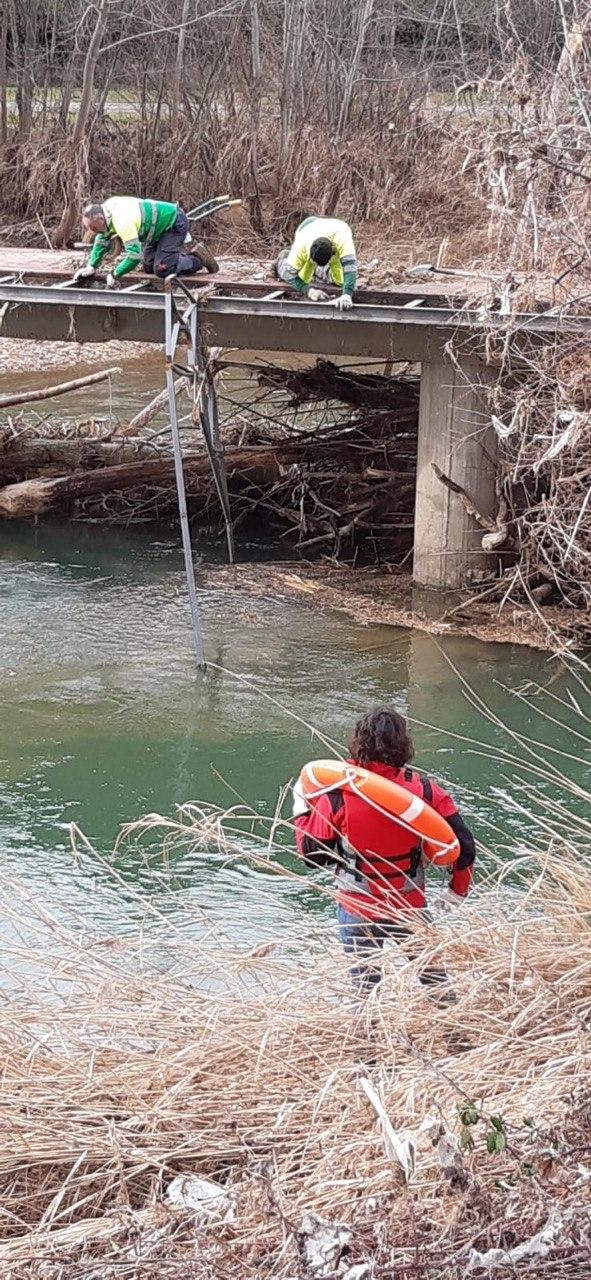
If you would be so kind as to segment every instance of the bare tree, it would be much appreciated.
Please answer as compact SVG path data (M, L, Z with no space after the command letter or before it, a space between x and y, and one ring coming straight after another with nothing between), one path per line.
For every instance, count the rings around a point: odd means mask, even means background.
M337 136L341 136L348 121L356 80L359 70L368 28L374 9L374 0L361 0L361 5L357 8L355 16L356 20L355 40L353 50L346 66L342 95L336 130Z
M185 49L187 34L187 25L189 18L191 0L182 0L182 8L180 20L180 25L177 38L177 47L172 81L170 107L171 126L174 132L178 128L181 97L181 88L184 66Z
M55 245L59 248L66 244L79 218L80 207L89 183L87 136L87 130L93 104L93 97L95 73L106 23L109 0L97 0L95 22L90 38L83 71L81 99L76 117L66 163L64 185L66 192L66 205L55 235Z
M6 144L8 136L8 89L7 66L8 20L8 10L6 4L2 10L0 22L0 145Z

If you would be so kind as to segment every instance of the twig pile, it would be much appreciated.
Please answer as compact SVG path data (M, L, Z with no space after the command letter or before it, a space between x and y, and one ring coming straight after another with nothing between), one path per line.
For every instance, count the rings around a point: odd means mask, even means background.
M418 410L418 380L413 376L390 377L340 369L323 359L311 368L295 371L269 366L232 368L232 378L222 378L221 416L234 523L263 517L269 526L307 553L320 551L347 560L405 559L412 546ZM116 423L27 426L22 416L10 420L0 431L0 511L2 515L41 514L50 507L70 511L78 518L132 522L175 516L177 509L169 426L148 428L139 415L136 423L120 429ZM205 523L219 524L219 503L194 412L180 419L190 513ZM217 367L223 374L230 362L219 361ZM164 414L166 406L155 401L158 413Z
M246 406L235 398L237 382L221 386L221 409L226 421L226 439L242 444L294 445L293 459L271 487L243 486L233 505L238 521L262 510L277 533L287 534L305 555L328 554L339 560L404 560L412 549L415 491L419 382L415 376L389 377L342 369L327 360L317 359L315 366L297 371L272 366L253 369L260 391Z
M589 243L591 176L591 127L588 92L591 57L591 5L585 0L570 11L559 5L560 55L548 64L508 41L504 76L465 83L462 92L471 107L472 119L462 134L466 152L465 163L488 202L490 258L507 323L494 422L502 446L503 472L500 481L499 524L508 526L506 568L498 589L488 585L488 598L503 602L563 603L570 614L574 641L588 642L591 589L591 375L587 336L572 333L573 318L590 315L591 258ZM557 338L553 346L519 352L514 341L518 313L536 309L538 297L546 297L557 319Z
M573 634L583 641L587 640L591 593L591 367L586 342L559 335L553 348L534 357L526 380L510 395L500 389L498 397L500 412L495 421L503 453L503 488L511 511L518 552L517 562L508 568L498 593L506 599L526 599L538 606L547 601L561 601L571 610Z

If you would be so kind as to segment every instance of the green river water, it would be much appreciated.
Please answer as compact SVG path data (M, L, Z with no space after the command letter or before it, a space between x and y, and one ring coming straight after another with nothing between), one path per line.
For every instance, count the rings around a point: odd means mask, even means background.
M225 556L221 541L196 537L207 656L231 675L210 668L205 678L196 676L179 542L174 530L139 527L123 530L96 525L47 523L0 525L0 604L2 732L0 742L0 843L4 867L62 918L84 916L98 931L126 932L137 920L127 894L117 892L92 855L77 863L70 850L69 824L75 822L103 855L111 849L121 824L149 812L173 813L175 805L198 799L229 806L239 795L260 814L272 814L280 789L306 759L326 753L290 712L344 743L358 713L377 703L389 703L421 723L412 725L418 764L447 783L482 845L500 855L544 843L528 815L507 807L506 795L520 795L521 777L511 761L490 760L451 734L464 735L508 751L517 763L522 753L501 727L491 724L471 704L447 657L505 724L547 745L552 760L583 783L589 776L584 744L575 739L577 717L558 702L572 682L546 655L527 649L446 637L441 646L422 633L384 627L362 627L337 614L268 593L255 598L237 584L221 583L208 567ZM162 887L164 909L189 919L203 911L228 933L249 941L305 912L323 910L322 899L286 878L275 878L271 893L261 891L266 877L246 866L212 864L205 855L184 854L181 891L171 895ZM159 364L130 380L127 411L144 402L162 376ZM120 858L121 873L130 885L143 875L140 859L129 849ZM238 550L241 560L264 560L271 550L244 541ZM551 698L531 694L536 685L549 686ZM546 721L537 708L553 713L562 724ZM507 690L528 692L526 703ZM150 888L160 891L157 871Z
M130 922L129 904L110 890L91 858L75 865L70 851L68 824L75 821L102 853L110 850L122 823L148 812L172 813L176 804L198 799L228 805L239 795L262 814L272 812L280 788L308 757L327 753L289 713L294 713L343 743L358 712L383 701L436 728L414 727L418 763L447 782L482 843L502 854L509 843L526 847L533 832L524 814L506 812L502 796L519 783L510 764L487 760L447 733L451 731L514 750L504 731L486 722L467 700L460 681L429 635L384 627L360 628L339 615L271 596L256 600L232 585L219 586L207 563L222 557L222 544L201 541L200 587L208 658L236 676L210 669L205 678L196 676L179 547L173 535L143 528L125 532L91 525L8 525L0 529L0 594L2 614L2 744L0 750L0 840L5 864L59 912L82 911L100 927L124 931ZM255 938L272 924L314 907L317 900L287 880L274 881L272 899L261 893L261 875L247 868L214 867L200 855L186 858L183 902L177 898L170 909L203 908L233 934ZM567 712L562 731L503 690L553 678L554 694L564 682L544 656L523 648L485 645L462 639L445 639L443 651L507 724L567 752L574 750ZM123 855L123 872L132 881L141 868L130 851ZM260 547L242 544L241 557L260 557ZM567 772L583 775L585 765L566 761Z

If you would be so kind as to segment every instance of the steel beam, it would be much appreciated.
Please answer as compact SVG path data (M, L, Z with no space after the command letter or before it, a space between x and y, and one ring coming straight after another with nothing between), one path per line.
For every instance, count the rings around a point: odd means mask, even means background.
M203 341L208 345L245 350L312 353L326 356L363 357L378 360L438 361L449 339L455 337L468 353L473 338L481 340L483 322L479 313L445 307L408 307L359 303L351 313L337 314L329 304L241 297L208 296L198 303ZM0 288L0 336L47 340L99 342L114 339L161 344L164 318L164 294L84 289L55 290L51 286L2 284ZM523 346L532 341L552 341L558 325L562 331L590 333L590 320L558 320L555 315L525 314L512 319L512 339ZM488 314L487 329L505 334L507 322L504 316Z
M164 295L130 294L117 291L97 291L81 288L57 290L50 286L28 285L8 286L0 285L0 337L58 341L91 342L118 340L161 343L164 329Z

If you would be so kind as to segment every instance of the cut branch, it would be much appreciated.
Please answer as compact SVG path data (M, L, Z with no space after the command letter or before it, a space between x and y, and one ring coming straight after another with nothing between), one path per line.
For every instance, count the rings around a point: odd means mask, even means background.
M136 435L151 422L168 403L168 390L166 389L155 397L126 424L117 429L117 434L124 437ZM174 383L175 392L178 393L188 382L185 376L180 376Z
M486 529L491 532L495 531L497 527L495 522L489 517L482 514L478 509L464 488L443 473L436 463L432 462L431 465L436 476L444 486L459 496L467 512L472 516Z
M122 372L121 367L114 367L109 369L98 372L70 381L43 388L13 393L0 399L0 411L16 405L41 401L73 391L83 387L96 384Z

